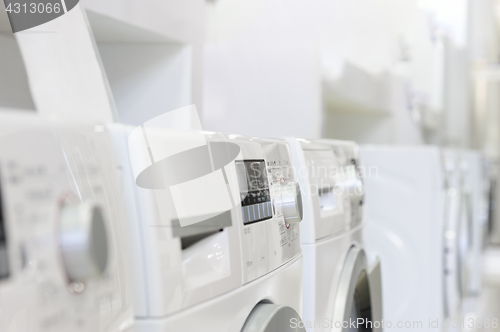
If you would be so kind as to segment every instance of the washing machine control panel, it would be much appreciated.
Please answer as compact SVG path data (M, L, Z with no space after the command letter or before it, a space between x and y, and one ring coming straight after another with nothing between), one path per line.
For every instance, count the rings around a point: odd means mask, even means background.
M133 317L128 271L124 260L126 251L120 228L123 208L120 198L118 184L113 175L112 163L109 159L109 147L103 133L95 133L93 125L89 130L54 128L39 126L0 136L0 178L2 215L1 220L0 267L1 271L0 288L0 307L2 311L0 318L0 330L7 331L13 328L17 331L37 332L50 331L113 331L128 327Z
M238 180L241 189L247 187L248 192L240 192L242 200L241 209L243 280L248 282L260 277L284 264L300 253L300 229L299 224L302 219L302 199L299 186L296 181L294 170L291 163L289 147L285 141L256 139L246 142L238 142L242 148L242 160L236 161L238 169Z
M265 160L241 160L235 162L237 169L242 211L243 224L248 224L265 220L272 218L273 214L273 206L271 200L270 188L271 186L268 180L268 177Z
M301 253L299 225L300 205L290 197L300 197L298 188L293 186L294 176L290 163L290 154L287 142L211 132L163 130L145 123L143 128L116 125L108 126L114 142L124 190L130 202L127 206L128 225L132 230L130 245L136 270L134 291L137 299L135 308L137 316L154 319L175 313L202 302L229 292L279 267ZM140 182L143 171L168 169L163 187L161 181ZM193 206L203 207L205 214L189 215ZM179 217L184 210L186 218Z
M342 166L344 173L344 179L341 184L343 190L347 195L346 204L350 212L348 229L358 226L363 221L364 187L362 176L362 171L360 167L359 147L353 142L342 142L342 144L338 143L333 146L333 150Z
M334 236L346 231L360 224L362 220L362 208L364 193L364 188L359 167L359 157L358 148L355 142L331 140L310 140L298 138L289 138L288 141L291 146L294 165L298 173L298 181L305 192L304 207L305 218L302 224L302 235L304 243L311 243L329 236Z

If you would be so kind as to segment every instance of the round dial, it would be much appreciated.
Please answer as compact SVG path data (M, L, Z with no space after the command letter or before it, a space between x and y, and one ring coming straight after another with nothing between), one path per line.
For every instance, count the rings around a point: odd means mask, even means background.
M282 211L284 218L287 223L296 223L301 221L303 217L303 210L301 192L300 188L297 182L286 182L281 184Z
M68 276L71 282L84 282L88 280L99 276L103 274L106 268L108 260L108 247L106 229L103 215L99 207L94 204L86 202L78 203L67 203L62 207L60 215L60 224L59 243L65 268Z

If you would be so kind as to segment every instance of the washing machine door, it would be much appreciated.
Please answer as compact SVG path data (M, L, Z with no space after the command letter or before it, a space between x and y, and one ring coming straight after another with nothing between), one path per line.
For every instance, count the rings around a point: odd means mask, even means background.
M374 310L375 305L381 306L381 302L380 293L378 299L373 298L370 283L370 275L366 255L363 249L356 247L352 247L348 253L343 269L334 306L333 319L332 323L333 327L332 331L340 331L344 332L351 331L373 331L377 330L374 319L380 319L374 316L375 311L381 312L381 310Z
M299 315L294 309L290 307L267 303L259 303L252 311L247 319L241 332L304 332L306 331Z

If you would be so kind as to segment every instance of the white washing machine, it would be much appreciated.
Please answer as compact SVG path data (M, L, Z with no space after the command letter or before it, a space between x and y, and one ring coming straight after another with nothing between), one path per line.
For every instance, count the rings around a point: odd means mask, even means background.
M150 127L147 122L142 127L111 126L122 174L123 192L128 198L129 215L133 216L131 224L135 236L131 243L133 253L132 257L135 267L136 331L301 331L296 325L301 321L302 305L302 260L299 223L302 217L300 190L296 184L290 158L289 146L285 141L254 138L195 131L173 131Z
M122 234L124 219L124 207L119 190L119 180L110 157L111 143L108 136L103 133L104 126L71 126L65 127L43 124L38 120L27 117L3 116L0 125L0 188L1 192L0 229L0 330L12 332L75 331L130 331L133 323L132 285L127 259L126 234Z
M486 181L485 160L483 156L480 152L471 150L464 150L461 155L464 163L464 181L465 193L470 209L470 213L469 217L471 217L470 230L472 246L471 251L472 255L469 258L467 265L468 275L466 289L466 295L472 296L476 296L480 293L482 285L482 263L483 235L487 227L488 221L488 190Z
M366 223L365 242L368 251L376 253L381 257L384 320L387 328L403 328L410 331L434 330L444 328L445 309L444 270L444 254L445 176L443 172L441 151L437 147L371 146L361 146L362 165L365 172L364 182L366 189L365 215Z
M365 331L382 331L382 308L380 266L378 260L369 267L369 260L365 251L363 239L363 215L362 210L364 191L359 165L359 154L357 144L350 142L327 140L310 140L295 138L289 139L296 173L303 193L304 211L304 218L301 224L301 231L304 260L303 319L307 331L347 331L358 330Z
M464 182L466 177L467 167L462 156L464 151L453 149L444 149L442 152L446 183L444 234L444 311L445 317L459 322L462 315L462 302L468 291L468 285L470 277L468 265L472 257L472 210L470 193L466 187ZM449 324L450 330L458 330L458 324Z

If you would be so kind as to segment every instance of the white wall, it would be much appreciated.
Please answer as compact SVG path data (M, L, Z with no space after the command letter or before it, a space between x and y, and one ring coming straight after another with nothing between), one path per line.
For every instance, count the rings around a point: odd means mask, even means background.
M99 43L98 47L116 104L120 122L135 125L139 125L159 115L191 104L191 56L190 47L157 43L153 44L119 43Z
M313 33L314 18L310 2L295 0L259 1L239 0L220 0L209 3L207 44L205 48L204 107L204 125L205 129L250 135L271 136L283 136L296 135L308 137L320 137L322 121L318 42Z
M84 11L78 4L73 10L55 20L16 34L16 38L19 44L29 80L30 90L39 115L53 120L96 121L108 122L113 120L115 116L114 104L104 77L91 32L88 27Z
M15 39L0 36L3 60L0 69L4 75L1 80L0 107L36 109L39 115L55 120L113 121L122 120L127 123L138 124L169 111L195 103L200 111L202 107L202 46L204 35L205 4L203 0L142 1L138 3L130 0L101 2L89 0L84 2L85 10L79 5L69 12L55 20L16 35L22 56L18 55ZM10 29L4 10L0 19L0 28Z
M184 106L195 103L201 113L203 104L202 99L203 44L205 29L205 0L143 0L139 1L127 0L87 0L82 2L89 13L92 28L99 31L98 42L121 42L129 44L141 43L158 44L164 45L169 43L173 43L179 46L188 46L189 51L190 71L187 78L182 78L181 81L190 80L189 101ZM173 100L164 107L177 106L178 100ZM155 51L144 51L145 60ZM185 70L182 68L161 70L164 74L168 73L164 70ZM164 78L173 82L176 77ZM106 56L107 60L112 55L108 51ZM177 55L170 60L176 62ZM155 81L151 81L148 85L151 86ZM161 52L155 56L161 57ZM114 77L116 72L109 75ZM115 32L110 34L110 29ZM139 83L143 78L138 78ZM169 94L168 89L164 93ZM178 51L183 52L181 47ZM165 58L164 62L170 61ZM151 38L152 34L157 36ZM163 54L168 58L168 54ZM165 88L169 88L168 83ZM124 103L116 101L120 104Z
M443 110L445 106L443 85L445 76L444 55L438 36L444 32L457 44L467 44L467 0L452 3L448 0L427 1L407 0L342 1L338 0L281 1L218 0L207 4L207 45L205 49L205 63L204 124L207 129L257 135L294 135L310 137L323 136L392 143L421 144L425 138L419 124L414 121L409 110L409 96L418 95L434 110ZM405 87L395 84L390 92L393 99L385 111L390 117L356 114L350 114L350 110L344 109L338 114L325 113L323 101L328 99L328 91L323 89L325 81L337 81L343 78L346 62L375 77L384 73L391 75L395 81L402 80ZM361 100L367 92L361 89L358 93Z

